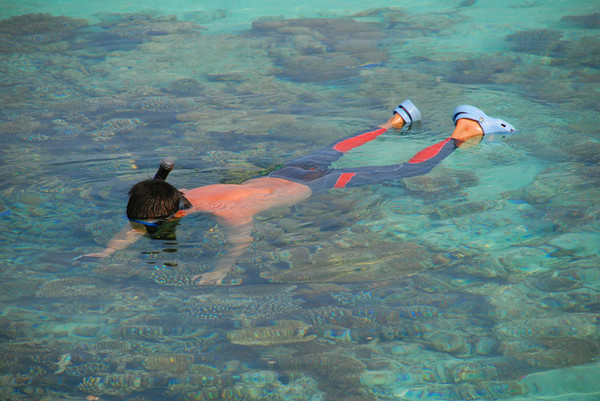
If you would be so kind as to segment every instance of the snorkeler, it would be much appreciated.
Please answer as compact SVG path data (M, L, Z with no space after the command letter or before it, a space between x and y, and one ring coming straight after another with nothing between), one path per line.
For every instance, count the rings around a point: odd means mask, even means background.
M225 284L224 279L252 242L253 217L259 213L277 206L289 206L305 200L317 191L374 184L388 180L392 180L426 174L466 141L472 139L481 139L484 135L495 134L507 135L516 132L514 127L502 120L490 117L476 107L463 105L456 108L452 116L456 128L450 137L419 152L406 163L384 166L330 169L332 163L351 150L373 140L391 128L407 127L421 119L421 113L412 102L406 100L395 109L392 117L376 129L338 141L311 154L292 161L263 177L249 179L241 184L218 184L179 190L164 181L173 164L162 165L154 179L145 180L134 185L129 192L130 197L127 206L127 214L130 224L114 236L103 251L84 255L88 257L107 257L133 243L145 234L157 232L164 222L198 212L212 214L223 228L228 247L212 271L192 277L197 285L214 284Z

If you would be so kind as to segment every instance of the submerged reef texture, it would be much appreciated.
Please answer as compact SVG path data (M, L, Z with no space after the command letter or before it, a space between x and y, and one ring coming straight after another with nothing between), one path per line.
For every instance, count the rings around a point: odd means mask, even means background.
M513 44L516 51L538 55L549 55L556 50L562 36L559 30L540 29L538 30L534 30L520 31L516 33L508 35L506 38L509 42Z
M327 19L319 18L276 21L257 21L253 23L252 28L249 34L253 37L263 38L269 56L281 70L280 76L299 82L317 82L339 80L355 76L360 73L360 66L370 63L383 63L389 58L385 51L379 49L379 41L385 38L382 28L375 24L362 23L352 19Z
M0 221L3 258L0 285L0 400L194 401L239 400L299 401L476 400L574 399L598 393L600 342L600 132L600 47L598 14L572 6L566 15L544 13L546 3L509 1L502 10L522 17L518 24L481 19L485 2L467 1L438 3L432 13L419 5L348 11L323 11L309 17L263 15L240 24L237 10L192 9L175 16L155 12L95 13L89 20L45 13L24 14L0 20L0 175ZM196 214L163 223L157 231L104 259L77 257L101 250L118 230L129 224L123 213L131 184L152 177L163 157L177 160L168 182L181 189L219 183L234 184L274 171L288 161L385 122L399 102L410 97L423 112L423 122L388 131L373 142L348 152L330 168L397 164L447 138L453 127L448 115L457 104L472 103L516 125L520 134L495 141L493 135L465 143L428 174L387 181L376 185L319 192L300 204L269 210L255 217L252 244L229 273L232 286L199 286L196 277L213 269L227 248L226 231L212 216ZM529 24L529 17L540 14L543 22Z

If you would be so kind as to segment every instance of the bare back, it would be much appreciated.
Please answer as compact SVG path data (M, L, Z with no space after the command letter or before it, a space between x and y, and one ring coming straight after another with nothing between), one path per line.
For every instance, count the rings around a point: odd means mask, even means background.
M192 204L192 211L209 213L229 224L236 225L251 221L254 215L277 206L285 206L292 205L310 197L312 191L307 186L280 178L265 177L248 180L241 185L233 184L218 184L205 186L183 191L186 197Z

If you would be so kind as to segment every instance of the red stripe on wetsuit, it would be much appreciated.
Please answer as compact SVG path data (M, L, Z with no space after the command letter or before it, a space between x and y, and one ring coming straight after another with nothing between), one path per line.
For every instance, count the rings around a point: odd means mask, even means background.
M431 159L439 154L442 149L452 138L448 138L448 139L431 146L420 151L411 158L408 162L412 164L421 163Z
M380 135L384 133L388 129L382 128L376 130L361 134L341 141L334 146L333 145L333 149L341 152L345 152L349 151L366 143L376 138Z
M357 173L342 173L334 185L333 188L341 188L345 187L348 183L356 174Z
M388 130L384 128L381 128L376 130L364 133L341 141L334 146L333 147L334 150L342 152L347 152L353 149L373 140ZM341 188L345 187L348 183L357 173L342 173L336 182L333 187L336 188Z

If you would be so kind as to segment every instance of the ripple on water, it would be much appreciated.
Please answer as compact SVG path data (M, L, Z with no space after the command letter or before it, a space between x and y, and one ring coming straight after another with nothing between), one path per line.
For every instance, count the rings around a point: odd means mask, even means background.
M492 33L505 13L522 13L510 4L485 17L486 4L466 0L459 4L437 4L432 13L424 6L371 8L344 18L294 18L268 17L242 21L229 10L192 11L192 19L202 18L208 29L173 16L139 12L101 14L94 23L46 14L30 14L0 21L3 106L0 208L7 257L0 286L0 380L8 397L66 397L205 400L280 399L374 400L391 398L452 400L574 397L597 391L599 285L597 188L600 162L596 122L599 40L594 37L598 16L572 6L562 19L558 8L527 3L522 26L484 49L462 46L475 16ZM427 116L420 128L388 133L390 139L425 147L451 126L444 113L457 101L472 103L508 117L524 134L493 148L482 145L464 146L428 174L396 183L322 193L290 209L277 209L257 218L254 244L237 265L248 280L234 289L193 285L190 278L209 269L226 247L222 231L198 216L183 220L169 240L144 238L112 257L89 264L72 264L66 254L99 250L126 221L121 216L131 182L151 176L157 165L145 166L148 159L175 155L185 168L172 181L187 179L190 187L210 182L239 182L260 171L379 122L401 97L410 96ZM401 147L368 160L394 160ZM484 38L481 30L466 40L472 44ZM198 63L198 49L211 56ZM502 199L505 183L513 191Z

